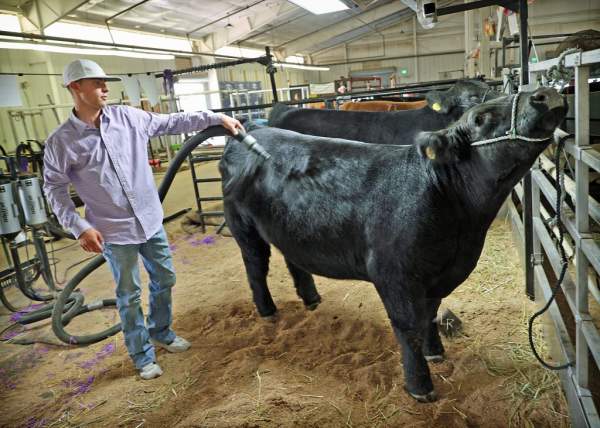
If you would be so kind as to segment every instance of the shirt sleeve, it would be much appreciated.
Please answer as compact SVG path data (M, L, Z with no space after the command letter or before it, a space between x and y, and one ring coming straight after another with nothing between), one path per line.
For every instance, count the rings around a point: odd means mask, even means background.
M78 214L69 193L68 187L71 181L68 175L68 171L69 167L67 161L57 153L56 148L54 144L46 144L44 152L44 181L43 188L47 199L53 211L56 215L61 225L70 230L78 238L83 232L92 227L89 223Z
M167 134L178 134L201 131L211 126L222 125L222 120L221 115L208 110L200 112L186 112L167 114L159 114L133 108L135 114L141 122L141 126L145 127L150 138Z

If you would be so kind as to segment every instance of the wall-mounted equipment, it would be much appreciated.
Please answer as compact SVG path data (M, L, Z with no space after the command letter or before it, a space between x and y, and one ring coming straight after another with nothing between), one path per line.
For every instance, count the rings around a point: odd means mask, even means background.
M437 21L437 1L433 0L417 0L417 18L422 27L426 29L431 29L436 25Z

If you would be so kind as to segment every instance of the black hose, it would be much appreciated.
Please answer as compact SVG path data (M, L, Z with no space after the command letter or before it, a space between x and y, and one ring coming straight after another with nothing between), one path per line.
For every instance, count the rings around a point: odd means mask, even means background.
M103 255L98 255L78 272L65 286L63 290L57 297L52 314L52 329L56 336L65 343L83 345L96 343L121 331L120 323L98 333L87 335L77 336L67 333L64 328L63 311L69 296L82 280L105 262ZM213 126L206 129L187 140L172 160L158 189L159 199L163 201L172 183L179 168L189 155L196 147L207 139L213 137L231 135L221 126ZM94 304L84 305L78 314L102 307L116 306L116 299L105 299ZM245 133L235 139L244 138Z
M83 294L74 291L69 297L66 304L63 309L64 313L62 319L65 324L69 322L73 317L77 315L79 311L83 306L84 298ZM33 323L50 317L52 313L54 305L54 301L39 309L27 313L21 316L16 322L22 325Z
M544 367L551 370L560 370L565 369L573 365L572 361L561 365L553 366L544 361L537 351L533 339L533 324L536 318L540 316L547 311L559 290L565 277L568 265L568 261L563 247L564 233L564 226L561 219L561 202L562 190L560 178L561 178L560 163L560 154L563 149L564 143L567 138L574 137L570 134L559 139L555 155L555 176L556 198L555 214L556 216L556 223L559 233L559 240L558 245L561 258L561 270L556 284L553 290L550 298L543 308L533 314L529 320L528 327L528 336L530 346L535 357L540 363Z
M8 300L4 292L4 288L0 285L0 301L9 311L13 312L17 312L20 310L19 309L12 305Z
M41 301L48 301L53 299L55 297L52 295L41 295L36 292L31 286L32 281L27 281L23 272L17 246L13 241L10 246L10 250L14 265L14 269L17 286L26 297L32 300Z
M52 329L56 336L62 341L69 344L82 344L80 345L95 343L113 335L119 332L122 329L120 323L98 333L87 335L77 336L71 335L64 330L65 322L63 315L64 307L74 289L77 285L97 268L103 264L106 260L100 255L94 258L90 263L85 266L67 283L62 292L58 294L52 312ZM102 304L96 307L116 306L116 299L102 300ZM85 305L86 308L90 305Z

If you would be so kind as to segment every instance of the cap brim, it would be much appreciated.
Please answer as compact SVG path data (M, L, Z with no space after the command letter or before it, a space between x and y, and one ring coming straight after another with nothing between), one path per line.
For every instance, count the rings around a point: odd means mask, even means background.
M62 86L65 88L67 88L69 84L70 84L78 80L89 79L103 79L103 80L111 82L116 81L122 81L122 78L117 76L111 76L104 75L100 76L87 76L83 78L74 80L71 81L66 84L63 83Z

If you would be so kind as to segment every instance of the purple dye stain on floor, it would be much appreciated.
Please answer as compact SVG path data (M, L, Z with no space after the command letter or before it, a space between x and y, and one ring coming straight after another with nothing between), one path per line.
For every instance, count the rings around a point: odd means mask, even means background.
M40 308L46 304L43 303L39 303L41 304L33 304L10 315L10 321L15 322L19 321L23 316L27 314Z
M115 351L115 346L113 342L108 344L104 345L102 349L98 352L96 354L92 359L84 361L83 363L78 364L78 366L84 369L90 369L94 367L98 364L104 359L109 356Z
M77 379L69 379L63 380L63 385L67 388L73 388L69 395L75 396L79 396L84 394L90 391L93 383L96 377L92 375L86 378L88 379L82 381Z
M192 247L197 247L201 245L211 245L216 243L216 240L214 236L209 235L201 239L197 239L191 240L188 241Z
M49 348L48 348L44 346L40 346L36 348L34 346L34 352L35 352L40 355L40 356L45 354L49 352Z
M26 422L25 427L28 428L39 428L47 426L47 423L46 419L39 419L34 417L30 417Z
M2 339L5 340L9 340L17 336L23 332L24 330L21 331L11 330L6 332L2 335Z

